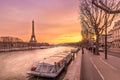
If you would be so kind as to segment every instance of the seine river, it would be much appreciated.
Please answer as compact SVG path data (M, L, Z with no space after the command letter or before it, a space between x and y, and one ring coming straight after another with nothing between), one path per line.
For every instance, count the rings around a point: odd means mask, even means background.
M34 50L24 51L8 52L4 53L0 53L0 80L50 80L52 79L39 78L35 77L31 77L26 74L27 71L30 70L31 66L34 62L43 60L44 58L48 58L48 57L53 55L59 52L66 50L70 50L72 48L70 47L53 47L55 48L44 49ZM58 80L62 79L60 78L62 77L58 78ZM65 73L63 72L64 73L60 75L62 75Z

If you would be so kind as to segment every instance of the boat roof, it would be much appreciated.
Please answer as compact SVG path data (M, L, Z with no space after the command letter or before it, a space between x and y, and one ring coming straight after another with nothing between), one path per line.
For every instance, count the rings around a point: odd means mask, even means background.
M46 64L54 65L55 61L57 63L64 59L66 56L70 54L70 52L61 52L63 53L58 53L48 58L43 61L39 62L42 63L44 62Z

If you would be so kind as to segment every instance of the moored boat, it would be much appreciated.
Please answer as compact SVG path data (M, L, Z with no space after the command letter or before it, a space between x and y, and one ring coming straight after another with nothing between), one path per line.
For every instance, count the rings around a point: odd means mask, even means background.
M33 76L37 76L49 78L53 78L57 77L64 68L65 68L72 58L72 53L71 53L67 51L63 51L65 52L61 52L54 55L44 60L39 62L35 62L32 66L31 70L26 73Z

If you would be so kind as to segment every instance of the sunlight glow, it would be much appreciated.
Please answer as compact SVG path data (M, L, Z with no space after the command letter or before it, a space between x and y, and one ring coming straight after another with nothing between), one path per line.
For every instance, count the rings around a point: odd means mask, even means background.
M94 40L96 40L96 35L93 36Z
M67 35L63 35L54 40L53 40L50 42L56 44L59 43L66 43L77 42L82 41L82 36L79 34L65 34Z

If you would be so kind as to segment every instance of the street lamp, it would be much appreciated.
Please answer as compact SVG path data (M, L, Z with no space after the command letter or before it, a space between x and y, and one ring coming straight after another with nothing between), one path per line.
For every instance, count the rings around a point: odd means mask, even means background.
M105 12L106 16L105 14L105 23L106 21L105 30L105 59L107 59L107 12ZM106 0L105 4L106 3L107 6L107 0Z

